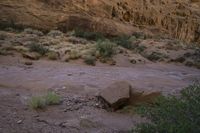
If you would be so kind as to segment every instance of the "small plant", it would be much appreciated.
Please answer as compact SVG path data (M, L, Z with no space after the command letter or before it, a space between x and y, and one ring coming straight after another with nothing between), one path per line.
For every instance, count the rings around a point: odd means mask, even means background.
M135 33L131 34L137 38L141 39L145 39L146 37L146 35L142 32L133 32Z
M160 59L160 61L164 59L164 58L168 58L168 56L162 53L158 52L153 52L149 55L144 55L145 57L151 61L159 61Z
M49 50L42 45L38 44L32 43L29 47L30 52L36 52L40 54L41 55L45 55Z
M32 97L29 103L29 106L34 109L42 109L46 107L48 105L58 105L61 101L61 100L60 96L53 92L49 92L45 95L41 96L36 96Z
M73 50L71 51L70 51L69 55L69 59L75 60L80 58L80 54L77 52L79 51Z
M136 44L133 46L133 50L137 53L141 53L144 52L147 48L147 47L143 45Z
M24 33L28 34L32 34L40 36L43 36L44 35L43 32L40 31L35 29L30 28L26 28L25 30L24 28Z
M144 105L138 108L138 113L144 116L150 120L152 121L148 123L143 123L138 125L137 128L132 131L134 133L199 133L200 131L200 84L195 84L188 87L181 91L181 95L178 97L173 96L167 97L161 97L152 105Z
M86 64L94 66L96 61L96 58L92 56L89 55L85 57L84 60L84 61Z
M57 30L52 30L46 35L53 37L63 36L63 33L61 31Z
M104 37L101 33L93 32L87 32L80 29L75 29L74 34L74 36L84 38L88 40L92 40L96 41L99 40L103 40L104 38Z
M132 49L132 44L130 40L129 41L130 37L129 36L123 35L124 36L120 36L118 37L113 39L113 42L117 43L116 44L128 49Z
M45 107L46 106L45 99L41 96L34 96L36 97L32 97L29 104L30 104L30 107L34 109L41 109Z
M50 52L47 54L48 58L48 59L53 60L57 60L58 58L58 54L55 52Z
M111 42L112 41L106 40L101 41L103 40L99 40L97 43L97 51L99 51L100 56L105 57L103 58L112 57L116 52L116 44Z
M46 96L45 98L47 106L48 105L55 105L59 104L61 100L59 99L61 99L60 96L53 92L49 92Z

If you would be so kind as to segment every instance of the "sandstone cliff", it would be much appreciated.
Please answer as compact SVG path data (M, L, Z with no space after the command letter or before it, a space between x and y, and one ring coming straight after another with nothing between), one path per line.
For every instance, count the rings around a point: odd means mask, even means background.
M105 0L0 0L0 21L1 27L5 27L11 25L18 27L27 27L31 26L39 29L48 30L58 28L64 31L70 30L76 28L84 28L85 30L89 30L101 32L105 34L114 35L124 33L129 34L139 29L148 29L148 31L160 33L166 33L172 37L187 41L188 42L200 42L200 4L199 0L109 0L111 1Z

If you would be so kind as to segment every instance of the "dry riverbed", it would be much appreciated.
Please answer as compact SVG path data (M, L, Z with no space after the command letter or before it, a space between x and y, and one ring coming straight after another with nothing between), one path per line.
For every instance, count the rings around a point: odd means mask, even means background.
M173 94L178 92L182 88L190 84L195 80L200 80L200 70L192 68L170 64L160 64L158 63L142 65L136 65L133 67L125 67L103 66L96 67L79 65L68 63L41 60L39 61L34 61L32 66L24 65L22 58L6 56L0 56L0 99L1 97L0 110L1 117L0 124L0 129L3 133L12 132L20 132L24 133L31 132L59 132L57 133L66 132L78 133L81 132L87 132L91 133L96 132L102 133L103 132L109 133L116 132L126 132L136 125L138 123L145 120L136 115L111 112L105 110L101 102L98 101L95 96L98 91L116 81L120 81L122 80L129 81L136 90L137 91L153 92L160 91L164 94ZM36 111L32 109L28 106L28 101L30 100L31 96L43 94L50 90L54 91L62 97L62 104L48 107L44 110Z

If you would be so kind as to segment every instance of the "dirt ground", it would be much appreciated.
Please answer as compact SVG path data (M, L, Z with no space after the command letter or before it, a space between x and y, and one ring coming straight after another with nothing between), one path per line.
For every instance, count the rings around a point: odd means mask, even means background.
M115 55L107 62L102 63L97 53L95 41L89 41L85 39L76 37L57 31L52 31L48 34L44 34L39 31L31 29L26 29L22 32L4 31L0 31L0 124L0 133L124 133L128 132L139 123L147 120L134 113L125 113L121 111L114 112L110 110L96 97L100 90L117 81L126 81L131 84L135 92L147 94L160 93L164 95L178 94L181 89L191 84L195 81L200 80L200 51L199 49L191 48L181 43L174 40L161 40L150 38L146 39L142 38L131 37L131 44L135 49L126 49L121 46L117 46ZM29 107L29 103L32 96L37 96L44 95L51 90L61 96L62 104L48 107L43 110L35 110ZM91 66L84 63L84 56L90 54L95 60L95 66ZM36 46L40 49L33 53L30 49L31 46ZM47 48L49 52L43 55L37 55L41 52Z
M187 86L196 80L200 80L200 70L179 65L157 63L141 65L141 64L127 67L109 66L95 66L97 67L50 61L42 60L36 61L35 60L31 66L24 65L23 58L19 57L4 56L0 56L0 118L0 131L3 133L53 133L121 133L127 132L138 123L145 120L134 114L126 114L106 111L101 105L95 96L98 92L101 89L116 81L126 80L132 84L136 91L155 92L161 91L164 94L173 94L179 92L181 88ZM56 92L62 97L62 103L59 105L48 107L44 110L35 111L28 106L28 102L32 96L45 94L49 90Z

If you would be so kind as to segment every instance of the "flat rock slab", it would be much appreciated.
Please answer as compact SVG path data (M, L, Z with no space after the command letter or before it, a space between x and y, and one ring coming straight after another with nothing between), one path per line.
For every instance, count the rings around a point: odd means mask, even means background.
M130 98L130 94L131 86L128 82L122 81L118 82L116 82L112 84L106 88L101 90L99 96L105 100L112 108L117 109L118 109L123 106L128 104Z

